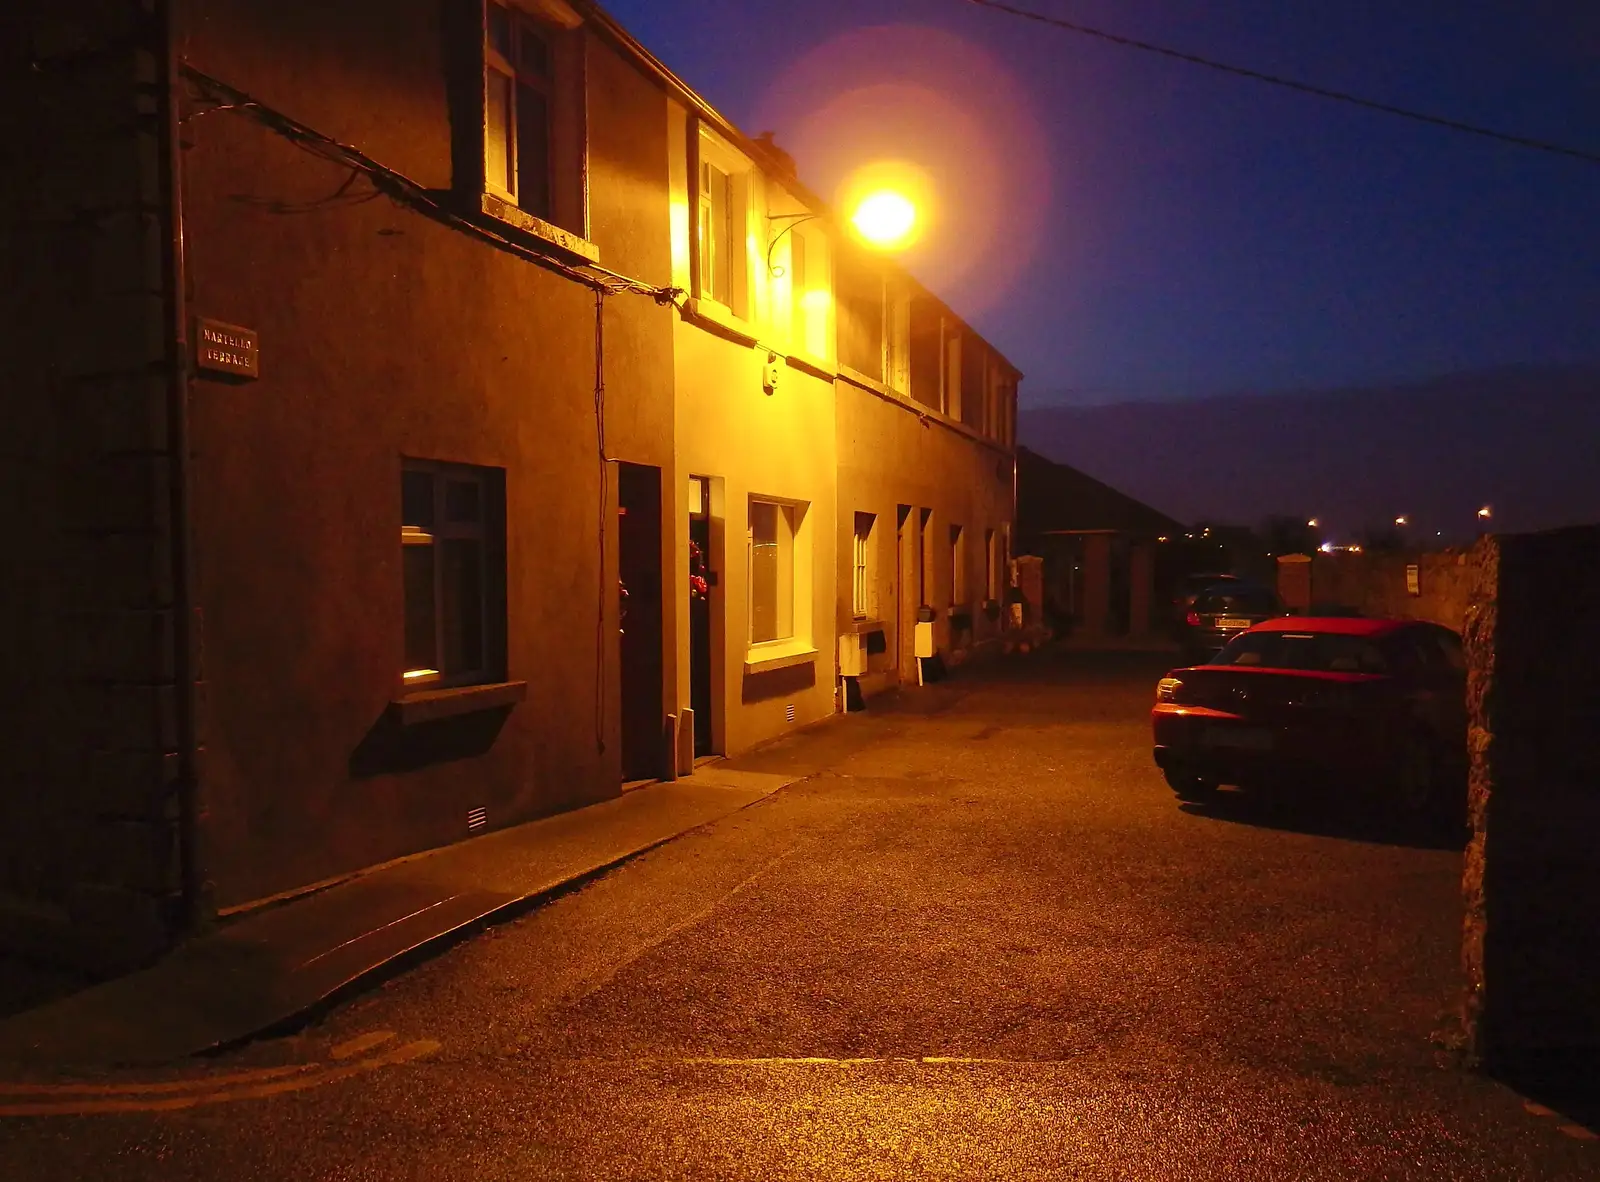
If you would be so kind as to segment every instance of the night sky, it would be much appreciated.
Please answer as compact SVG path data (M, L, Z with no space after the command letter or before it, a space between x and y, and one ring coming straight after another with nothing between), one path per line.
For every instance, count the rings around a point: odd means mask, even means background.
M828 196L854 166L885 156L904 156L928 171L940 196L926 235L905 262L1026 372L1024 404L1091 403L1379 383L1506 364L1600 361L1600 165L1513 147L1235 78L947 0L823 0L783 5L734 0L610 0L608 7L638 38L746 131L774 130L814 187ZM1200 5L1164 0L1017 0L1018 4L1124 35L1505 131L1600 153L1600 6L1587 0L1353 0L1312 5L1226 0Z

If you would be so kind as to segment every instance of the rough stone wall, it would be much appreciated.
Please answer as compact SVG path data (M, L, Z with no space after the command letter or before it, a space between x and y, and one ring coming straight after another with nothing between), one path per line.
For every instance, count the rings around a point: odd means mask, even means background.
M0 15L0 93L8 110L29 115L10 121L0 187L0 252L8 304L0 317L0 489L12 562L0 588L0 663L8 673L0 682L0 944L107 968L138 961L160 949L167 936L179 883L175 797L176 696L163 284L161 37L151 4L133 0L67 5L30 0Z
M1536 1073L1591 1067L1600 1055L1600 912L1594 904L1600 873L1600 680L1600 525L1488 539L1478 545L1465 635L1469 664L1470 813L1472 828L1464 879L1466 909L1463 951L1467 991L1464 1008L1468 1045L1480 1061L1511 1073Z
M1311 599L1312 605L1336 605L1358 609L1369 616L1392 616L1427 620L1461 631L1473 578L1471 549L1448 549L1436 552L1379 554L1316 554L1312 560ZM1405 568L1412 564L1418 565L1420 595L1409 594Z

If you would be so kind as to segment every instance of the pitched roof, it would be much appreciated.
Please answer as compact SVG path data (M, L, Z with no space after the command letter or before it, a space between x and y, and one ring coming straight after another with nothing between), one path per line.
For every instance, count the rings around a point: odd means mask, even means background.
M1074 468L1050 460L1020 445L1017 449L1017 529L1022 538L1057 532L1118 532L1142 539L1181 534L1185 528L1180 522Z

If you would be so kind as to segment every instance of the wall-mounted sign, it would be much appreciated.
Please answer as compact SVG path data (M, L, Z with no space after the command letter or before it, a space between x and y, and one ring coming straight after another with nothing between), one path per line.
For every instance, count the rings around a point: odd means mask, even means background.
M1420 566L1416 564L1408 564L1405 569L1407 593L1412 596L1420 596Z
M199 371L239 379L255 379L259 377L259 343L257 333L251 329L199 317L195 330L196 366Z

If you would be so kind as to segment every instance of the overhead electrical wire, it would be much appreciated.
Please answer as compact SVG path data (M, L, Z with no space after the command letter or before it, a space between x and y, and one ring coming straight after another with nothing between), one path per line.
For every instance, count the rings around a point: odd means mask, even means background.
M1224 62L1118 34L1010 4L1000 0L965 0L978 7L1226 73L1383 113L1523 147L1600 164L1600 153L1517 135L1365 98L1352 94Z
M214 105L197 110L188 117L228 110L255 121L313 155L351 170L351 176L331 197L299 207L284 206L280 212L302 212L320 206L352 202L348 187L356 175L364 176L377 192L440 223L605 294L640 294L663 304L678 306L686 293L680 288L656 286L589 263L570 265L477 221L460 215L422 184L372 159L355 147L340 142L253 98L248 94L185 63L180 69L202 98Z

